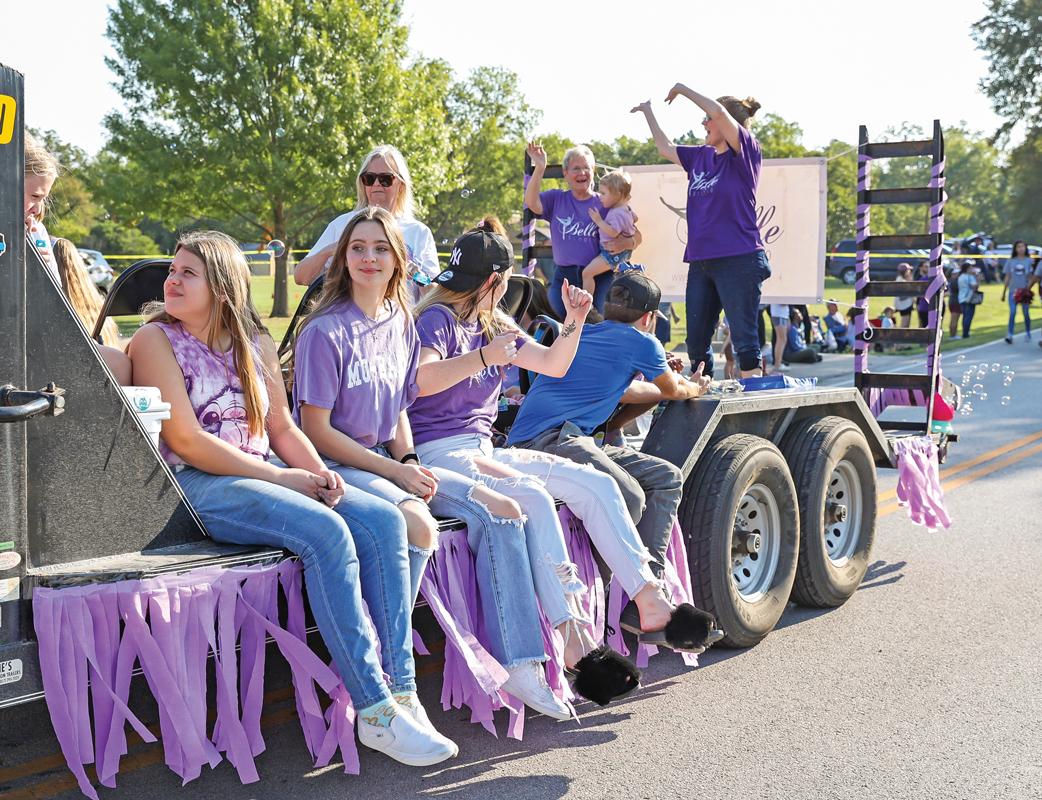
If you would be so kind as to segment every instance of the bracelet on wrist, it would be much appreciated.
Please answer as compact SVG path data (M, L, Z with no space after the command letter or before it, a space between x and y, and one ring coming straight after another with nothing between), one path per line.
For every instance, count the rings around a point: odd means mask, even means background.
M483 352L483 347L478 348L478 353L484 368L487 369L489 365L487 363L484 357Z
M400 463L404 464L410 461L414 462L418 465L420 465L420 460L418 456L415 452L409 452L404 455L399 459Z

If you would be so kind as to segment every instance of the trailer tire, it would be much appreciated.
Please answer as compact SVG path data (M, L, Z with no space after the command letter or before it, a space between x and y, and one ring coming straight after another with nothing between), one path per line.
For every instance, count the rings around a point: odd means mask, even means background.
M868 567L875 534L877 505L874 461L865 436L856 424L842 417L831 416L799 423L785 434L779 447L788 461L796 487L801 525L798 564L791 599L800 605L821 608L838 607L851 597L861 583ZM840 507L844 518L836 519Z
M795 576L799 543L799 523L795 489L784 457L769 440L747 434L733 434L714 441L705 449L686 485L678 516L689 543L689 559L695 603L713 614L726 635L721 645L735 647L751 647L763 639L775 626L785 610ZM754 532L759 537L760 547L755 554L745 549L736 551L736 546Z

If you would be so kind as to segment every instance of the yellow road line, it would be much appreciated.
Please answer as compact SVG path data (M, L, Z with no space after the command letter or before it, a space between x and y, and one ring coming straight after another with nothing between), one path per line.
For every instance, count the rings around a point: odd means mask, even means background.
M995 472L1004 467L1014 464L1042 451L1042 442L1028 449L1015 453L997 461L993 462L942 485L942 489L947 493L966 484ZM900 507L896 501L878 507L877 518L881 518L897 511Z

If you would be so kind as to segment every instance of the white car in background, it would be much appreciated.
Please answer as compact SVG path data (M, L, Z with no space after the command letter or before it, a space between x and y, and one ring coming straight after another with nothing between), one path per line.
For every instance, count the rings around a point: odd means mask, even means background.
M107 294L114 279L114 272L100 251L82 248L77 248L86 265L88 273L95 287L103 294Z

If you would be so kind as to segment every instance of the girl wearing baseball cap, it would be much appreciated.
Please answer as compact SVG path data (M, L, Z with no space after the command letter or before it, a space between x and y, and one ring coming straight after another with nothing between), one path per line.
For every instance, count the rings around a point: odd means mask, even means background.
M502 689L536 710L563 721L572 717L569 707L549 689L542 668L545 655L528 554L519 533L522 515L511 500L462 475L423 463L414 449L409 408L417 394L416 375L421 345L406 300L407 247L392 215L380 207L368 207L349 221L340 237L320 295L299 328L294 347L293 402L296 418L327 463L348 484L392 503L405 518L408 540L407 558L380 564L384 571L405 573L410 591L396 615L373 616L381 637L397 640L409 634L409 618L427 563L437 546L438 528L435 516L458 518L466 522L469 542L476 555L476 570L488 649L510 675ZM391 678L395 699L428 729L433 729L415 693L411 648L399 649L385 668ZM374 528L370 534L378 538L383 534Z
M561 334L549 348L530 340L496 307L505 292L514 257L509 242L486 222L456 241L448 265L415 310L420 341L419 395L411 414L416 448L425 463L460 472L513 499L526 516L525 533L539 600L546 617L564 637L566 667L574 673L576 691L602 704L636 686L639 674L625 659L607 647L596 648L575 597L584 589L569 558L554 499L559 498L583 521L593 543L638 606L646 629L662 628L669 620L672 608L659 589L649 565L650 555L638 536L616 482L608 475L551 454L514 448L493 449L491 432L502 384L502 368L509 364L553 377L563 377L571 365L591 303L591 295L563 281L559 297L565 312Z

